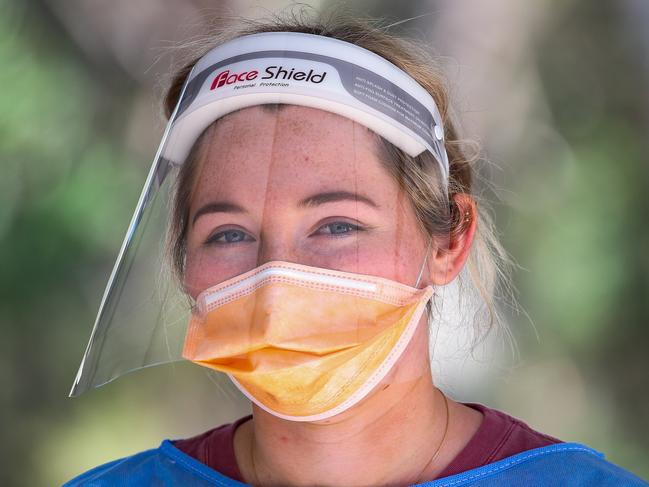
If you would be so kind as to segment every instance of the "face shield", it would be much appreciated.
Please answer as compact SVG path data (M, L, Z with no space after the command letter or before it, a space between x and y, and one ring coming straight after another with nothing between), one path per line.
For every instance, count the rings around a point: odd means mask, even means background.
M443 143L442 120L431 96L407 74L379 56L357 46L326 37L299 33L264 33L237 38L213 49L197 62L186 81L157 152L102 299L94 327L71 391L73 397L137 369L186 359L229 376L233 383L259 407L286 419L315 420L330 417L358 403L381 383L412 380L428 364L414 353L417 337L428 337L427 306L444 298L438 287L431 285L429 256L444 239L430 233L422 220L422 209L435 204L447 212L448 161ZM440 196L435 200L418 189L429 187ZM418 168L404 168L404 161L415 161ZM395 367L407 357L410 365Z

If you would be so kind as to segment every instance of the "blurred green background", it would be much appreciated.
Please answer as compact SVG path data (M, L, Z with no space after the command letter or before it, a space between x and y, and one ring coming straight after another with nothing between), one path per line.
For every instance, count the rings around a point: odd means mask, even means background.
M641 0L494 1L364 1L348 2L359 15L382 16L393 22L420 16L393 28L395 32L423 39L444 62L467 135L481 140L490 162L488 173L500 193L495 216L504 243L521 267L514 275L520 302L529 315L511 315L510 322L520 348L518 360L500 360L501 347L491 347L490 368L461 359L441 381L454 397L499 408L560 439L587 443L627 469L649 479L649 224L649 2ZM202 32L215 12L258 17L282 7L287 2L181 1L0 0L0 331L0 423L0 485L56 485L94 465L153 446L168 437L187 437L238 415L220 407L218 388L203 371L183 365L141 371L74 400L66 397L82 355L102 292L164 125L159 101L174 52L172 47Z

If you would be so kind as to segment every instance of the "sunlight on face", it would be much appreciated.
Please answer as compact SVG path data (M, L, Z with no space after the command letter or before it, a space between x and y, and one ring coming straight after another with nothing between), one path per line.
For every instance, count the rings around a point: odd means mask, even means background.
M413 286L424 258L426 242L407 196L378 159L375 135L367 128L341 116L316 109L298 106L282 106L276 110L255 106L227 115L210 128L205 139L190 209L187 242L185 287L193 298L209 287L270 261L282 260L310 266L384 277Z

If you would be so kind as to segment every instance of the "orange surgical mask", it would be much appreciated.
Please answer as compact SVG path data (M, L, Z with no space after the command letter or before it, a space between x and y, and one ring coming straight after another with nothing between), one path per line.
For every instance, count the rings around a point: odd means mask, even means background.
M432 286L420 289L382 278L317 268L284 262L269 262L253 270L208 289L200 294L188 328L182 357L200 365L226 373L238 388L261 408L281 418L299 421L316 421L339 414L365 397L386 375L406 348L433 293Z

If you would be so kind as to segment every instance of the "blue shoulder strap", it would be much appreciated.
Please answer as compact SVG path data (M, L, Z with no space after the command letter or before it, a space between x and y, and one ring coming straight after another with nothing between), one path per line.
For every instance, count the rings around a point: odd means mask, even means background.
M595 485L603 487L614 486L645 487L649 484L627 471L605 460L604 454L578 443L559 443L523 452L490 464L455 475L420 484L414 487L459 487L466 486L477 487L570 485L574 487Z
M247 485L225 476L179 450L168 440L164 440L159 448L144 451L135 455L111 462L92 469L64 484L63 487L113 487L117 486L124 487L151 485L174 485L192 487L246 487Z
M648 487L647 483L625 470L605 460L603 454L578 443L561 443L527 451L484 466L455 475L420 484L413 487L493 487L507 485L541 486L546 485L597 486L627 486ZM137 486L154 484L205 487L243 487L247 485L223 475L177 449L169 440L164 440L159 448L142 452L95 468L66 483L64 487L91 486L95 487L110 486Z

